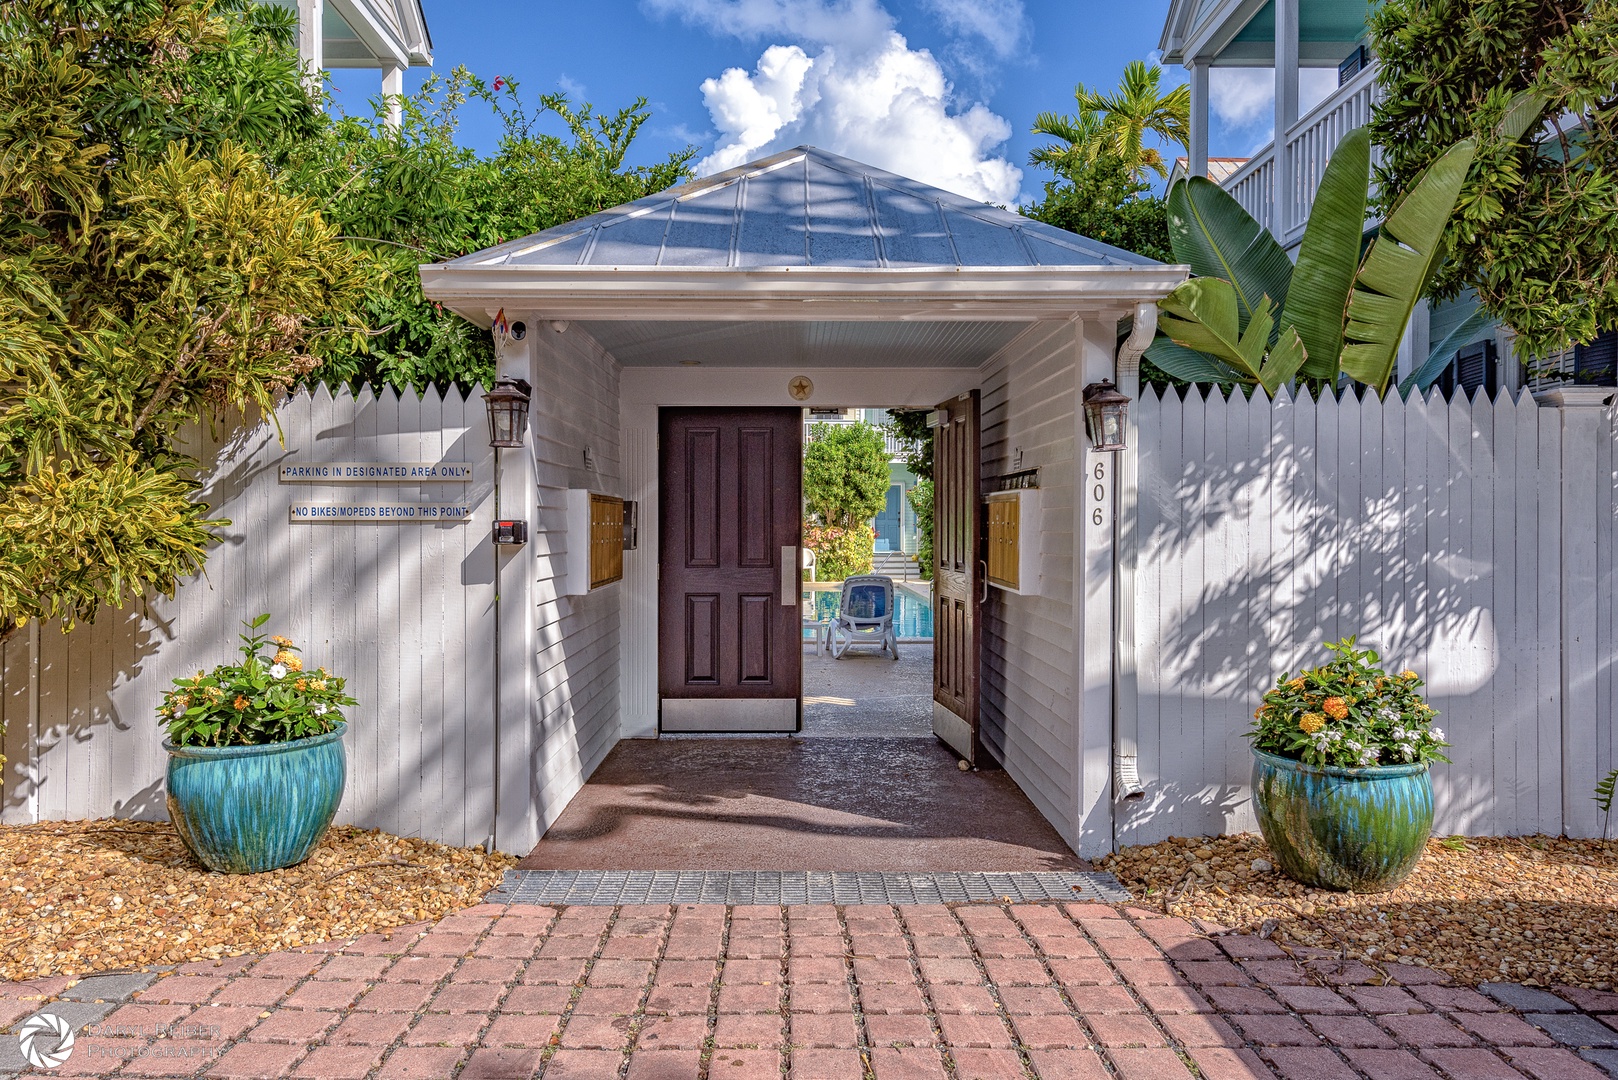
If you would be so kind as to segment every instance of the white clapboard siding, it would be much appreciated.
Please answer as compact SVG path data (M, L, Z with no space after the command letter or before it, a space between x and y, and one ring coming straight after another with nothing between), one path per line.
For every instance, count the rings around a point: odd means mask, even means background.
M459 394L331 393L324 388L292 397L276 413L283 439L271 423L225 425L215 434L200 428L185 436L204 466L202 499L231 524L222 529L203 575L182 585L175 596L108 612L64 635L54 624L18 633L4 648L6 728L3 821L106 817L164 818L164 753L154 706L174 678L233 659L243 621L269 611L265 632L286 634L301 645L306 663L344 675L358 704L350 711L349 780L338 821L461 844L479 843L488 835L492 813L488 665L492 656L491 451L481 433L484 406ZM277 467L296 460L467 461L475 471L464 491L475 512L471 521L452 524L289 524L290 503L419 497L455 501L462 485L281 484Z
M620 738L620 595L623 583L606 586L584 596L559 596L567 559L588 557L588 541L570 540L565 531L565 492L571 487L627 497L620 462L619 364L576 323L561 334L543 328L536 337L535 390L531 414L539 504L532 545L536 555L537 579L532 600L535 625L534 689L537 754L531 764L534 813L539 832L549 827ZM585 467L585 448L589 448L591 468Z
M992 587L982 609L984 654L980 666L980 720L983 743L1070 845L1079 846L1075 813L1077 757L1072 686L1075 640L1073 607L1075 451L1074 404L1077 392L1078 323L1038 323L996 355L982 374L982 473L987 477L1038 467L1040 471L1041 519L1021 524L1025 534L1037 530L1043 554L1043 580L1037 595L1014 595Z
M1437 831L1469 834L1598 833L1603 824L1589 797L1596 780L1614 766L1614 556L1618 471L1612 410L1540 408L1530 396L1333 397L1147 393L1139 404L1141 448L1137 630L1141 772L1148 797L1116 808L1119 843L1252 829L1246 732L1258 698L1277 675L1320 660L1322 640L1355 635L1394 669L1420 670L1449 739L1453 764L1434 767Z

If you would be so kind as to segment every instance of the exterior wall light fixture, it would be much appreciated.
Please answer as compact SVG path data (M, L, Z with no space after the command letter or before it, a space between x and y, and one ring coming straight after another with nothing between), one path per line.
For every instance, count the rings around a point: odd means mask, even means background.
M1129 398L1117 390L1112 381L1105 380L1085 386L1083 393L1083 403L1087 433L1093 450L1100 452L1116 452L1126 449L1126 420Z
M522 446L528 421L531 387L527 381L518 378L502 377L496 383L494 389L486 393L484 399L488 412L490 432L490 446L497 448L516 448Z

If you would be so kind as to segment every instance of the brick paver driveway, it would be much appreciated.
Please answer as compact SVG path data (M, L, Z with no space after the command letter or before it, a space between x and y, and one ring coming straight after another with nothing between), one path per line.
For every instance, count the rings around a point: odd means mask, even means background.
M1170 1078L1301 1077L1594 1079L1603 1074L1494 1001L1418 968L1393 968L1407 986L1381 985L1377 972L1316 954L1301 963L1257 937L1202 934L1192 923L1135 909L1083 904L984 905L730 907L711 905L620 907L479 906L435 924L293 952L182 967L140 989L127 1004L63 1001L51 1006L84 1025L68 1062L42 1075L265 1077L519 1077L663 1080L982 1078ZM6 988L6 1024L14 1023L64 991L64 979Z

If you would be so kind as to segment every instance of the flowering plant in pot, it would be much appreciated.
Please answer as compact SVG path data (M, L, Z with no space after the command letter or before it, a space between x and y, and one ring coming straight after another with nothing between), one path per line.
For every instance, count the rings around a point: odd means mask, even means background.
M258 633L271 617L265 613L246 624L240 661L176 680L159 705L158 717L167 732L167 803L170 816L187 848L212 870L239 873L258 872L301 863L325 833L336 812L346 781L346 758L342 741L347 725L341 710L357 703L345 693L345 681L322 667L307 672L297 645L288 638Z
M1376 666L1380 658L1374 650L1359 650L1353 637L1325 645L1334 658L1316 668L1281 675L1255 712L1250 738L1255 758L1253 787L1259 825L1281 871L1302 884L1355 891L1380 891L1394 887L1411 873L1432 830L1431 761L1447 761L1443 731L1432 723L1436 711L1421 697L1422 678L1408 668L1392 676Z

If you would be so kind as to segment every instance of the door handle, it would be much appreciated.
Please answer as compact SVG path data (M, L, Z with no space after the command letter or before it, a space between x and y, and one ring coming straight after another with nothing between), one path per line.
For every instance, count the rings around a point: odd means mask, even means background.
M978 564L980 576L979 580L980 594L978 598L979 603L986 603L989 593L989 586L986 561L979 559Z
M799 590L798 548L794 546L782 546L781 551L782 560L781 565L781 602L783 606L795 606L799 601Z

